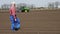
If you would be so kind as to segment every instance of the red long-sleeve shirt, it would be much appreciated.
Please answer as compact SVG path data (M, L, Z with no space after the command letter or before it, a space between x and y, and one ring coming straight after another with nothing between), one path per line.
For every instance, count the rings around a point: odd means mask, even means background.
M16 8L13 6L11 6L9 10L10 10L10 15L13 15L15 20L16 16Z

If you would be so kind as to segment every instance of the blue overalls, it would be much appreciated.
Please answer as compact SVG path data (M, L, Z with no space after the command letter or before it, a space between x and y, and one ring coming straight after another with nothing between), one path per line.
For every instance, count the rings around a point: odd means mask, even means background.
M20 28L20 22L19 18L16 18L16 21L14 20L14 16L10 15L11 27L12 30L15 30L15 28Z

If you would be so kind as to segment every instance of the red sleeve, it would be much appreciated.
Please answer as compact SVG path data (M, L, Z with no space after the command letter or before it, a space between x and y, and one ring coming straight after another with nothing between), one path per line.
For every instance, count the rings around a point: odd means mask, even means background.
M14 6L14 10L15 14L14 15L14 19L16 19L16 10Z

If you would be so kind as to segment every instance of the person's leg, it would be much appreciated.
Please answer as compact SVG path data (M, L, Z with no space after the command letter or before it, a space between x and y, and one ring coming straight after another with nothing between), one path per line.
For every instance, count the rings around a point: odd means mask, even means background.
M17 23L20 24L20 20L21 19L17 18Z
M20 21L17 17L16 20L17 20L15 26L16 24L15 29L15 30L19 30L20 28Z
M11 29L14 30L14 24L11 24Z
M18 22L17 28L21 27L20 26L20 20L21 19L17 18L17 24Z
M15 26L14 28L16 31L20 29L20 24L17 24L16 28Z
M14 30L14 21L13 16L10 16L11 25L11 29Z

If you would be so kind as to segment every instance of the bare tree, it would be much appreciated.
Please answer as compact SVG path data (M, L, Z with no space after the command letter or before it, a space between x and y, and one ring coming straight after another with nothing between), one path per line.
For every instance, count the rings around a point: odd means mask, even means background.
M48 4L48 8L52 8L57 9L60 4L60 3L56 1L57 2L53 2Z
M48 4L48 8L49 8L53 9L54 7L54 3L50 3Z
M55 4L55 8L58 8L59 4L60 3L56 1Z
M10 4L4 4L0 7L3 9L9 9L10 8Z

